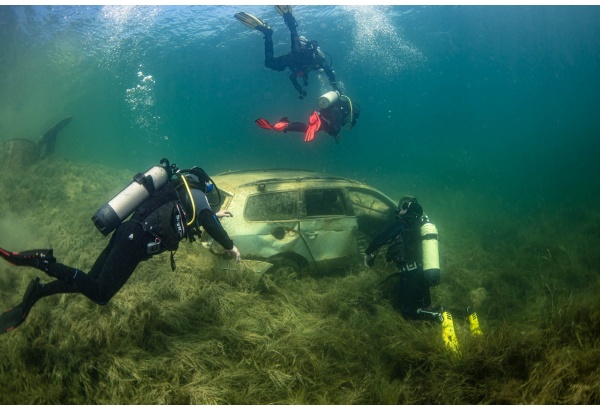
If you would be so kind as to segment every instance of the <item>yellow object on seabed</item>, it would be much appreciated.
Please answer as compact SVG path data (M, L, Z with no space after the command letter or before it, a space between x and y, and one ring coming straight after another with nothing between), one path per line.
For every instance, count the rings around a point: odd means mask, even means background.
M470 312L471 308L469 306L467 309L470 331L472 335L480 336L484 334L483 333L479 325L479 323L477 315L475 311Z
M458 338L455 331L452 313L447 308L443 307L438 311L434 312L420 309L416 312L435 318L440 321L442 329L442 337L445 344L450 350L457 354L460 354ZM465 310L460 310L452 309L456 314L465 317L465 312L469 322L469 329L472 336L482 336L483 334L482 330L481 330L476 312L469 307Z
M457 354L460 354L458 339L455 331L452 313L449 311L451 310L457 315L468 318L469 324L469 329L472 336L482 336L483 334L482 330L481 330L476 312L469 306L466 310L450 309L443 307L436 311L426 311L418 308L417 313L427 316L435 320L439 320L442 328L442 337L445 344L450 350Z
M441 314L442 335L445 345L456 353L459 353L459 346L454 327L452 315L447 311L443 311Z

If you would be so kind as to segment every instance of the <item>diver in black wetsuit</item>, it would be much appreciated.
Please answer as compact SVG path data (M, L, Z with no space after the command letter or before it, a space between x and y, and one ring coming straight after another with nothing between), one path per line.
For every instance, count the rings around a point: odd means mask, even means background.
M391 300L392 306L401 313L405 319L434 321L442 326L442 338L446 346L456 352L460 350L454 327L453 317L468 318L470 335L479 336L483 334L474 308L469 305L466 309L441 306L430 308L431 302L430 287L438 285L440 281L440 273L437 228L432 224L415 197L405 196L399 201L397 219L375 238L371 242L365 251L364 262L366 267L373 267L378 251L387 244L386 260L395 264L399 271L387 277L380 285L388 285L384 290Z
M317 132L322 130L334 137L338 144L340 139L339 133L345 125L349 130L355 126L360 115L360 107L355 104L353 105L349 97L340 94L335 92L329 92L319 98L319 104L327 105L312 113L307 124L302 122L290 122L286 116L274 124L270 124L265 118L260 118L254 121L259 127L285 133L289 131L305 133L304 141L309 142L313 140ZM324 99L327 95L334 96L326 101ZM326 104L321 104L323 100Z
M185 189L183 183L168 182L145 202L137 208L130 219L120 224L88 273L56 262L52 249L42 249L19 252L11 252L0 248L0 257L17 266L28 266L36 268L57 279L43 285L38 277L31 281L20 304L0 315L0 334L10 331L24 322L34 304L41 298L62 293L80 293L99 305L105 305L126 283L139 263L167 250L171 250L171 267L175 269L173 254L181 240L187 238L191 241L201 234L200 227L207 231L239 263L241 255L216 217L233 216L226 211L215 214L211 209L206 196L213 186L209 176L198 167L194 167L184 177L189 190Z
M396 279L392 284L391 297L394 308L400 311L406 319L431 319L432 315L424 310L431 305L430 287L439 284L439 266L435 269L424 269L421 227L425 224L430 224L428 217L424 215L423 210L417 199L411 196L405 196L399 201L398 218L379 235L373 239L365 251L364 263L368 267L372 267L377 252L385 245L389 245L386 254L386 261L395 263L399 271L385 280Z
M273 31L265 22L254 16L248 13L242 12L236 14L235 17L244 24L263 33L265 42L265 66L276 71L283 71L288 67L290 70L289 78L295 89L300 93L299 98L303 99L307 94L303 87L308 85L308 73L311 71L317 71L322 69L326 74L334 91L339 91L336 79L335 74L325 59L324 55L318 46L317 41L309 41L304 37L299 35L297 29L297 24L292 12L291 6L275 6L279 13L283 16L285 23L290 30L291 40L291 51L284 55L275 57L273 47ZM302 86L297 79L302 78Z

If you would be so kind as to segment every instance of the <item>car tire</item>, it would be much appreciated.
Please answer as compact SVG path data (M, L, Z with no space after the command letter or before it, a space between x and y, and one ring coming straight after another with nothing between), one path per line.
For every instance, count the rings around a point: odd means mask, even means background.
M294 259L282 257L269 261L273 264L262 276L260 282L268 288L270 283L274 284L278 286L282 285L286 282L295 280L301 277L303 273L302 265Z

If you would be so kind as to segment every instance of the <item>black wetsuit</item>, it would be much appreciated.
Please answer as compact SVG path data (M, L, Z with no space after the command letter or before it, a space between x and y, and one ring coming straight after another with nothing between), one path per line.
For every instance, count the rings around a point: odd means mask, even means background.
M99 256L90 271L86 273L77 269L55 262L48 264L44 269L49 275L61 279L40 286L36 293L36 299L33 303L43 297L61 293L81 293L96 303L104 305L124 286L140 262L150 259L153 256L148 254L147 245L156 239L155 235L146 231L141 223L144 214L152 213L157 207L152 205L144 205L132 215L131 219L120 224L112 236L107 246ZM211 209L204 193L196 189L191 190L195 201L196 209L196 217L200 226L227 250L233 249L233 243ZM191 214L191 206L185 206L190 203L187 194L183 203L189 216ZM159 254L167 249L161 249Z
M314 42L309 42L309 44L303 45L297 32L295 19L291 13L286 13L284 17L286 24L290 30L291 40L291 52L278 57L274 57L272 31L268 31L265 35L265 66L277 71L282 71L288 68L291 70L289 77L294 87L300 94L301 99L306 93L298 81L298 77L302 77L304 86L308 85L308 72L323 69L327 76L334 90L338 90L335 75L323 55Z
M414 214L408 214L400 217L379 235L373 239L365 251L366 254L373 254L385 245L389 245L386 255L386 261L395 263L399 271L388 278L390 285L390 296L392 304L405 317L409 319L425 319L426 317L417 313L417 309L427 308L431 303L429 284L424 277L422 263L422 253L420 231L421 226L426 220Z
M339 98L335 103L326 108L319 110L318 114L321 120L321 126L320 130L323 130L333 137L337 137L343 126L347 124L350 121L351 111L350 103L344 98ZM291 122L284 131L301 132L306 132L308 128L307 123L297 122ZM354 126L358 119L359 115L358 111L352 112L352 126Z

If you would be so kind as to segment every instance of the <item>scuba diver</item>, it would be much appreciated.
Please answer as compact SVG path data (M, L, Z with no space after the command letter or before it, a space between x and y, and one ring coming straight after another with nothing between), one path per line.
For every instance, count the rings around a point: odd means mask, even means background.
M300 122L290 122L286 116L274 124L270 124L265 118L260 118L254 121L260 127L266 129L285 133L289 131L305 133L304 141L309 142L314 139L316 132L323 130L335 138L337 144L341 138L339 134L343 127L350 129L354 127L360 115L360 108L357 104L353 104L350 98L335 91L330 91L319 98L318 103L321 110L315 111L310 116L308 124Z
M289 29L291 36L291 51L284 55L278 57L274 57L273 45L273 31L265 22L254 16L245 12L236 13L234 17L247 26L264 34L265 46L265 66L277 71L282 71L289 67L290 71L289 77L294 87L299 93L299 99L303 99L307 94L301 85L307 86L308 84L308 73L311 71L323 70L326 74L332 87L335 91L339 91L335 75L330 66L326 61L323 53L318 46L317 41L309 41L298 34L296 21L292 13L292 6L274 6L282 17L283 16L285 23ZM302 85L297 81L302 77Z
M399 311L405 319L418 320L431 320L441 324L443 341L447 347L455 353L459 353L459 346L453 323L453 316L468 318L470 333L475 336L483 335L475 310L470 306L465 309L449 308L445 306L429 308L431 304L430 287L439 285L440 275L437 228L432 224L415 197L405 195L398 203L397 219L380 234L373 239L365 251L364 262L367 267L372 267L381 248L387 245L386 260L394 263L399 270L385 279L380 285L390 284L387 290L394 308Z
M171 269L175 270L174 252L178 249L179 242L186 239L191 242L201 235L201 228L205 229L239 264L241 255L217 218L233 215L225 212L214 214L206 196L214 187L212 180L199 166L183 171L163 159L160 166L154 166L145 173L134 176L134 181L110 201L101 207L92 218L96 226L105 236L115 230L108 244L98 257L88 273L57 262L52 249L38 249L19 252L11 252L0 248L0 257L17 266L29 266L40 270L57 280L42 285L37 277L30 282L20 304L0 315L0 334L11 331L24 322L34 304L42 298L57 294L70 293L80 293L99 305L104 305L125 285L139 263L167 250L171 251ZM131 214L130 220L123 221Z
M393 279L398 279L392 286L392 304L406 319L414 319L429 318L420 312L431 305L430 286L438 285L440 279L439 258L437 246L437 231L434 225L430 223L421 206L414 196L404 196L400 201L398 206L397 219L380 234L373 239L365 251L364 263L368 267L373 266L376 255L384 245L389 245L386 254L386 261L395 263L399 271L387 278L384 282Z

